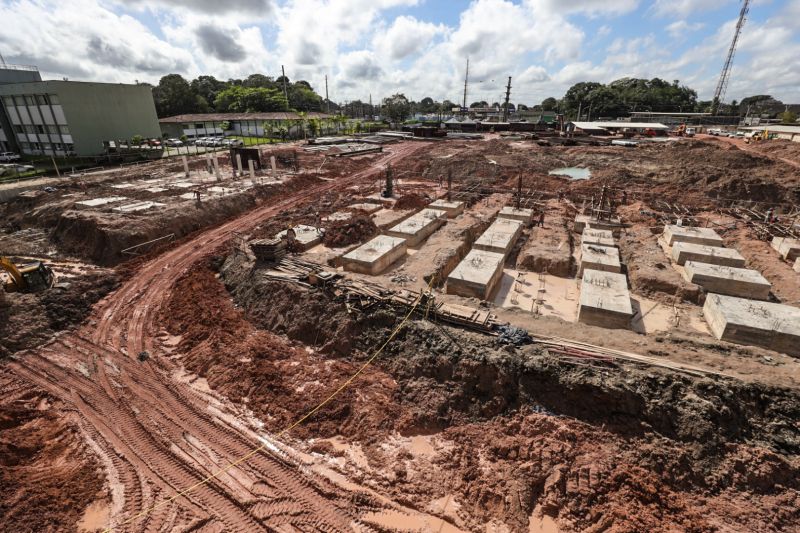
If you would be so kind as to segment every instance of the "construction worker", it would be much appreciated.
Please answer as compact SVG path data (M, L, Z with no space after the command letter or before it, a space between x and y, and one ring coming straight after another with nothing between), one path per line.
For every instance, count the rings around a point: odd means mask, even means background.
M295 248L296 237L296 233L291 224L286 231L287 250L290 252L294 252Z
M623 205L627 205L628 201L627 202L628 198L627 192L625 189L622 194L622 203Z
M543 209L542 211L540 211L538 222L538 226L543 227L544 227L545 215L545 213Z

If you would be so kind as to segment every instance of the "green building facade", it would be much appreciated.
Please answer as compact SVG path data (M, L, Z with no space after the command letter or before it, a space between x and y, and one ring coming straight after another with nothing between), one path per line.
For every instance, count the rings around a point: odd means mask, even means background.
M151 89L145 85L137 85L53 80L32 82L0 84L0 101L7 123L3 128L8 144L23 154L65 156L69 155L90 156L104 154L109 141L127 140L137 135L147 138L159 138L161 134Z

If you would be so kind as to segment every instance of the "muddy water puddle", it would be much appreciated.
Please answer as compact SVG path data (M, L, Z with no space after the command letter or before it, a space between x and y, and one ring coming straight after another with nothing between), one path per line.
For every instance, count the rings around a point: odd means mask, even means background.
M549 175L554 175L567 177L573 180L587 180L591 178L591 173L590 169L582 167L564 167L562 168L554 169L548 172Z

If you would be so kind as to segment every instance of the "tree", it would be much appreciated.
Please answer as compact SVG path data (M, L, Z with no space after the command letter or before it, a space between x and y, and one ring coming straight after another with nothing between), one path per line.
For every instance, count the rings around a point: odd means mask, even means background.
M568 116L580 119L577 112L580 110L582 114L588 112L589 101L586 101L588 95L594 90L602 86L602 84L595 82L580 82L569 88L562 99L562 109Z
M218 94L214 104L215 108L218 112L265 112L284 111L288 109L286 100L282 92L276 89L256 88L249 88L238 86L231 86Z
M478 101L471 103L469 107L471 108L484 107L488 107L488 103L485 101Z
M558 107L558 100L553 97L549 97L544 99L541 103L541 110L546 111L555 111Z
M270 88L272 89L277 88L275 82L269 77L262 74L252 74L242 81L241 85L244 87L255 88Z
M196 96L200 107L205 107L209 109L215 100L218 93L228 87L228 83L218 80L213 76L208 75L204 75L198 77L192 81L190 85L192 90ZM201 102L200 98L204 99Z
M322 111L323 98L317 95L308 83L301 80L289 86L287 90L289 98L289 107L297 111Z
M781 123L784 124L794 125L797 121L797 114L788 110L780 114Z
M159 83L153 90L153 95L158 116L163 117L195 112L197 109L197 99L188 82L180 74L168 74L160 79Z
M390 118L392 122L399 123L404 121L411 115L411 105L407 98L402 94L396 94L383 100L384 113Z

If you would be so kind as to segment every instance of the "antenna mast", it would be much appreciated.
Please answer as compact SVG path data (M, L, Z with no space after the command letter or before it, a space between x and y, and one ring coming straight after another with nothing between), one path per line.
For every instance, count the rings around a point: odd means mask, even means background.
M732 64L738 40L740 35L748 13L750 0L744 0L739 16L734 35L716 88L712 102L712 115L716 115L719 107L725 95L729 81Z
M469 69L469 58L467 58L464 85L463 101L462 105L462 109L466 109L467 108L466 104L467 100L467 89Z

